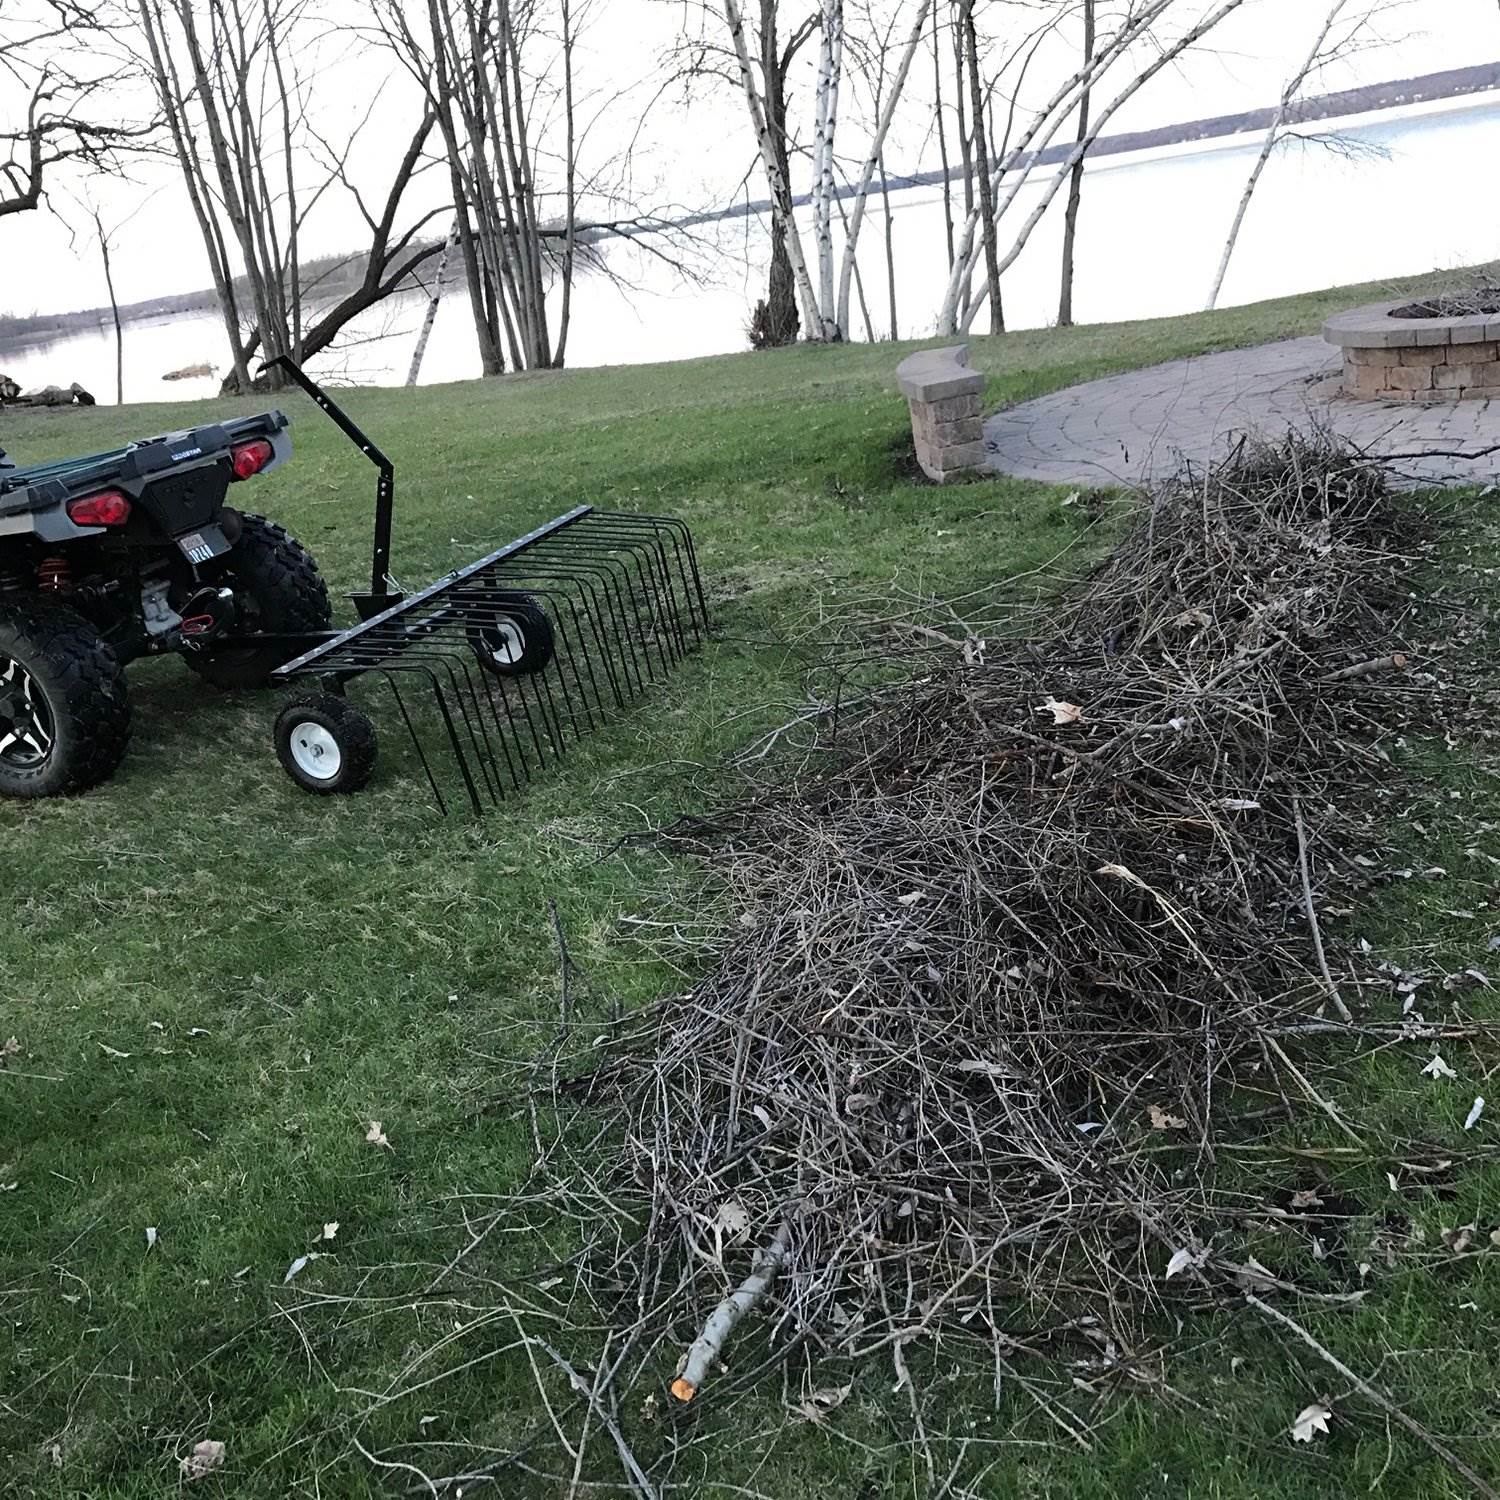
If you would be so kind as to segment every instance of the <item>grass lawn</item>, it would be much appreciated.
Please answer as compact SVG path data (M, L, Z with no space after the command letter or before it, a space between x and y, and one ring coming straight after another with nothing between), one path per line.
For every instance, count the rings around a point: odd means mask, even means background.
M0 1034L22 1045L0 1080L0 1493L156 1497L178 1486L178 1459L204 1437L227 1443L226 1468L201 1493L340 1497L403 1492L415 1479L361 1456L427 1442L435 1474L509 1453L546 1417L511 1324L488 1315L487 1280L546 1265L552 1231L528 1225L494 1238L436 1298L417 1295L466 1241L464 1218L525 1173L532 1148L510 1063L535 1051L555 1014L557 971L549 900L595 990L638 1004L681 979L626 920L651 905L702 918L691 874L646 853L599 859L615 836L682 807L688 766L710 762L774 721L796 693L793 641L822 612L899 589L954 592L1094 550L1087 517L1046 486L999 480L937 491L907 477L905 409L891 378L904 346L851 346L348 395L348 408L398 463L397 576L423 583L577 502L678 513L691 523L723 636L631 715L583 743L561 768L484 822L438 817L394 757L366 795L325 801L301 795L277 768L268 739L278 695L215 696L171 660L134 668L135 739L119 777L80 800L0 807ZM949 1434L956 1481L995 1496L1461 1494L1462 1482L1307 1353L1185 1302L1183 1334L1151 1378L1087 1386L1039 1368L1047 1397L1093 1434L1086 1452L1020 1391L992 1395L941 1357L912 1357L929 1431ZM1462 1120L1494 1057L1455 1055L1458 1081L1433 1086L1408 1047L1366 1062L1341 1096L1348 1111L1425 1145L1422 1161L1340 1156L1338 1134L1296 1142L1373 1216L1400 1211L1426 1238L1367 1273L1373 1295L1358 1309L1308 1313L1324 1341L1492 1476L1500 1469L1500 1254L1448 1255L1443 1227L1500 1224L1500 1175L1486 1157L1500 1107L1467 1134ZM782 1387L705 1413L674 1476L681 1493L880 1498L942 1489L900 1446L912 1415L889 1370L866 1369L826 1427L786 1426ZM1396 883L1351 921L1385 955L1445 972L1490 962L1500 797L1479 748L1416 745L1438 788L1418 806L1393 793L1392 822L1445 881ZM1168 357L1302 333L1378 288L1345 289L1189 318L971 340L991 406ZM298 454L254 498L310 544L337 590L361 587L367 566L371 470L308 402L286 393ZM240 402L4 414L3 444L25 464L265 405ZM1455 569L1495 556L1483 500L1443 499ZM1285 1436L1294 1413L1324 1393L1336 1398L1334 1431L1303 1449ZM1355 1249L1318 1267L1280 1247L1288 1271L1358 1284ZM567 1483L512 1469L484 1494L562 1495ZM621 1472L601 1441L585 1471L614 1486ZM629 1413L643 1455L668 1437ZM284 1287L288 1265L314 1247L324 1253ZM391 1151L365 1142L369 1120L382 1122Z

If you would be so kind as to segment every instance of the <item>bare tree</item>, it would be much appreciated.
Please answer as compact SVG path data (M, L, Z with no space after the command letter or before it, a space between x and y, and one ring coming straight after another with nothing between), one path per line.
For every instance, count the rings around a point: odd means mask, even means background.
M1134 0L1110 36L1096 48L1093 58L1066 81L1034 116L1015 146L1001 155L990 174L994 200L993 218L997 224L1004 218L1027 180L1030 154L1045 147L1076 107L1083 89L1096 81L1126 53L1173 4L1176 0ZM1032 211L1019 226L996 270L1002 274L1021 254L1038 222L1114 114L1154 77L1215 28L1246 0L1224 0L1208 11L1171 44L1156 40L1153 59L1132 76L1093 120L1087 134L1080 139L1045 185ZM966 221L940 311L939 328L948 335L968 330L986 296L983 290L971 298L967 296L979 254L974 235L979 228L980 211L977 205Z
M1393 8L1382 0L1351 8L1352 0L1334 0L1320 22L1308 54L1286 82L1235 211L1205 307L1215 309L1253 194L1274 151L1293 133L1295 105L1309 79L1334 62L1356 50L1364 34L1369 31L1375 16ZM1325 135L1311 138L1337 146L1345 138Z
M391 174L384 201L373 210L349 176L348 162L360 125L335 144L322 137L308 118L320 25L302 0L136 0L136 14L148 72L155 86L208 259L234 366L225 389L250 389L250 359L286 355L303 361L328 348L355 317L405 285L441 245L421 240L421 230L441 208L398 224L405 195L420 166L434 117L423 114ZM304 285L299 247L308 217L329 192L342 192L351 201L368 234L355 260L358 275L337 295L324 284Z
M1058 327L1069 327L1073 322L1074 257L1084 166L1082 157L1073 166L1065 214L1061 258L1061 280L1058 319ZM1083 61L1086 68L1092 60L1096 35L1095 0L1083 0ZM1079 100L1077 140L1082 141L1088 137L1091 88L1086 83Z
M95 170L116 167L123 152L148 145L157 122L121 120L117 86L130 73L130 61L115 44L116 17L110 0L23 0L0 8L0 218L40 208L49 176L70 162Z

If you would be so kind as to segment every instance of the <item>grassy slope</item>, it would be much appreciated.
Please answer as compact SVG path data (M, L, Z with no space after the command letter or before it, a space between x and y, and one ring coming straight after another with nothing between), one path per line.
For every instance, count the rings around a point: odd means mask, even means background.
M692 522L727 636L633 717L590 740L563 770L487 823L437 822L414 785L388 774L363 798L322 803L295 792L267 748L275 695L216 700L169 661L135 672L136 741L118 780L78 802L1 807L0 1038L15 1033L26 1050L0 1082L0 1254L4 1310L0 1469L18 1494L159 1495L175 1478L175 1457L206 1435L230 1443L227 1493L352 1495L392 1484L348 1451L423 1438L504 1451L539 1412L523 1360L496 1356L411 1398L377 1406L405 1363L485 1306L483 1286L463 1283L467 1306L411 1307L403 1296L463 1244L461 1195L502 1190L528 1161L528 1130L501 1089L502 1059L527 1055L554 1005L555 961L545 907L551 897L594 984L638 1002L675 980L619 923L678 877L645 856L596 863L598 842L673 804L675 786L646 767L711 759L774 717L790 686L786 649L771 643L818 608L897 586L952 590L1041 564L1079 541L1084 518L1043 487L1000 481L937 492L902 477L903 406L891 389L896 347L813 350L350 396L350 409L399 462L398 566L405 578L430 578L577 501L671 510ZM1082 1457L1009 1397L995 1414L931 1365L929 1423L977 1438L994 1494L1305 1495L1368 1484L1390 1456L1386 1493L1442 1494L1448 1481L1407 1441L1355 1422L1293 1466L1280 1428L1306 1399L1332 1388L1323 1371L1248 1337L1250 1360L1229 1385L1229 1351L1210 1322L1201 1349L1167 1370L1182 1398L1109 1401L1095 1457ZM1436 1346L1419 1364L1403 1353L1381 1375L1437 1427L1492 1423L1496 1369L1482 1329L1497 1307L1495 1276L1477 1262L1443 1277L1399 1272L1359 1319L1319 1323L1352 1361L1373 1369L1386 1351ZM804 1427L780 1438L777 1393L742 1405L685 1472L780 1493L876 1496L928 1489L920 1471L867 1452L892 1441L906 1420L881 1371L865 1374L828 1436ZM972 340L996 403L1175 355L1305 332L1360 293L1344 290L1186 319ZM255 498L309 541L338 587L358 587L367 545L368 469L301 398L289 396L299 456ZM246 403L6 415L5 445L24 462L105 446ZM1442 915L1489 895L1405 888L1385 927L1473 962L1475 931ZM282 1273L327 1219L343 1224L332 1251L283 1291ZM478 1272L537 1262L540 1247L524 1233L476 1258ZM494 1355L510 1331L478 1327L445 1362ZM1394 1118L1432 1103L1392 1069L1387 1098ZM503 1493L559 1493L557 1485L510 1476ZM1486 1206L1426 1204L1433 1226ZM368 1119L383 1121L393 1154L363 1143ZM302 1308L307 1291L356 1300ZM1494 801L1480 778L1457 789Z

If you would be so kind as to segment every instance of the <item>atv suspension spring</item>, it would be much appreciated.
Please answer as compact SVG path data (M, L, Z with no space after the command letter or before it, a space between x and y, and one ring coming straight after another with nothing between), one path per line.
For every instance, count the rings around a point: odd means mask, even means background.
M37 568L37 587L44 592L61 593L69 591L72 586L72 575L70 562L65 556L53 555L42 559Z

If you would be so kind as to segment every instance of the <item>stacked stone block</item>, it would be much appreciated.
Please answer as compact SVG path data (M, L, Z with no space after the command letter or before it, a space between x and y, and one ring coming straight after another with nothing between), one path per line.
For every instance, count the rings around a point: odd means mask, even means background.
M919 351L898 365L898 385L908 401L918 462L925 474L939 484L969 476L984 467L981 400L985 376L968 367L968 345Z
M1336 316L1325 323L1324 338L1342 347L1344 393L1353 398L1395 402L1444 402L1500 396L1500 315L1475 314L1455 317L1403 318L1390 315L1405 302L1378 304Z

